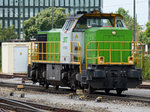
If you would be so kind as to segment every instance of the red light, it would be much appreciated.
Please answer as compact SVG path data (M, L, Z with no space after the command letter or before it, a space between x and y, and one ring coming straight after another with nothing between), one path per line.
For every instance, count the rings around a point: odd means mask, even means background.
M130 57L130 61L131 60L134 58Z
M104 58L102 57L100 57L100 59L102 62Z

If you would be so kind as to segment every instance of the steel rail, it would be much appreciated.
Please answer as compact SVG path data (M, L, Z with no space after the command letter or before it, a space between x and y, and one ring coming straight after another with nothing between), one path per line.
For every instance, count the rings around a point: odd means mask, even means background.
M67 109L65 109L53 107L48 106L35 103L26 102L24 101L20 101L12 99L6 98L0 98L0 102L4 103L5 103L7 104L2 104L0 103L0 107L8 109L12 109L11 108L7 108L10 107L14 106L13 107L13 111L15 109L18 109L16 110L23 112L21 111L26 112L42 112L46 111L59 112L80 112L78 111ZM6 107L4 106L8 106Z
M19 102L6 98L4 98L0 97L0 107L11 110L15 110L21 112L45 112L43 111L42 110L31 106L23 103Z
M116 94L111 93L107 95L103 92L96 92L93 94L85 94L85 95L88 100L93 100L97 98L95 97L102 96L104 100L117 100L130 101L134 101L141 102L150 103L150 99L148 97L132 95L127 95L123 94L119 96ZM54 90L51 86L49 89L45 89L42 87L37 86L33 85L24 85L26 92L29 88L29 90L41 92L46 92L54 94L67 94L71 93L71 92L75 94L75 91L73 91L70 89L65 89L61 88L58 90ZM8 83L4 83L0 82L0 86L14 88L16 88L17 84Z

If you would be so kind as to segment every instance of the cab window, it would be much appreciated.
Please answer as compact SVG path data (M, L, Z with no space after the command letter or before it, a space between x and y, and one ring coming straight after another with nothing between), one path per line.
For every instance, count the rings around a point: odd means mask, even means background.
M124 26L121 20L117 20L116 25L118 27L124 27Z

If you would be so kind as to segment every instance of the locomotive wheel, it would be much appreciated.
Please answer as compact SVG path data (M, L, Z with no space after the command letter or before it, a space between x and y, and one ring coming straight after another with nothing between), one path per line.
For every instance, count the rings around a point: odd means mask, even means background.
M44 85L47 90L49 88L49 84L47 83Z
M93 89L89 84L87 91L88 94L92 94L94 90Z
M119 89L116 90L117 94L117 95L121 95L121 94L123 90Z
M109 94L110 90L109 89L105 89L105 93L108 94Z
M59 88L59 86L57 85L53 87L55 88L53 89L58 90Z

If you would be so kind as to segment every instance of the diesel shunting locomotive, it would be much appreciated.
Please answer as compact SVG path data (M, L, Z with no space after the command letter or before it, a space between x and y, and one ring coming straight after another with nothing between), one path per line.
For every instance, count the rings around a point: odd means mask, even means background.
M53 29L49 31L39 31L37 41L31 43L29 50L28 76L34 83L39 82L39 84L45 86L47 89L49 85L54 85L57 90L59 86L67 86L73 89L77 89L78 88L86 90L88 93L92 93L95 90L105 90L106 94L111 90L116 90L117 94L121 94L125 90L129 88L134 88L138 85L142 83L142 45L140 42L132 41L132 31L128 30L125 24L121 15L117 14L112 14L102 13L98 11L94 11L90 13L83 12L79 12L75 15L71 15L67 17L66 21L62 29Z

